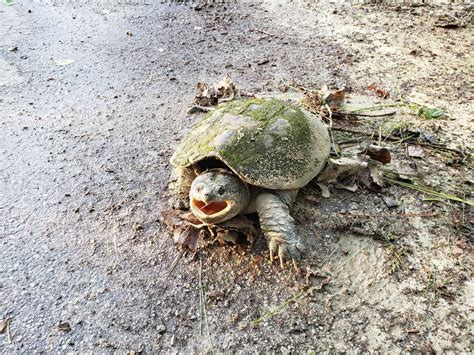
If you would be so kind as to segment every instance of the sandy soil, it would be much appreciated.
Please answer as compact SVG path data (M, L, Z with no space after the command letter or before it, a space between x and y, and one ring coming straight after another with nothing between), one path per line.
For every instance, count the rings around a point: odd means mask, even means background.
M381 129L405 121L437 136L441 143L464 151L472 142L472 27L468 5L423 6L351 5L344 2L250 3L199 6L134 2L16 2L11 6L0 6L0 316L3 320L0 352L67 351L193 351L197 352L250 351L381 351L472 352L472 317L474 286L472 280L472 216L467 205L446 201L428 201L426 195L395 186L376 192L361 188L355 193L332 187L330 198L324 198L314 183L302 190L293 211L300 230L309 251L300 272L268 264L265 242L260 238L253 247L218 245L194 255L188 251L181 259L162 222L160 211L167 208L167 182L170 172L169 157L195 118L186 114L198 81L215 82L228 73L246 91L276 90L282 84L292 83L315 89L324 85L352 88L353 98L360 94L378 101L366 87L373 82L390 92L390 96L444 109L450 118L429 122L404 111L392 117L363 120L364 129ZM472 167L467 156L461 161L450 152L425 149L424 159L407 156L403 145L389 143L397 160L417 170L433 188L472 200ZM464 27L452 28L434 26L447 14ZM383 200L390 195L398 204L390 209ZM338 132L335 136L338 142L355 138ZM356 146L367 139L357 138Z

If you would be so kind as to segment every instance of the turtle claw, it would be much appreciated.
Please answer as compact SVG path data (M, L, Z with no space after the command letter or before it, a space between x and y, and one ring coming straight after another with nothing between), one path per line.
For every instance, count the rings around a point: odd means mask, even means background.
M270 262L273 263L275 259L275 253L279 261L282 269L284 268L285 257L288 257L293 263L293 264L297 270L297 267L296 261L301 259L302 255L301 247L296 243L290 243L280 240L275 239L271 239L268 244L270 256Z

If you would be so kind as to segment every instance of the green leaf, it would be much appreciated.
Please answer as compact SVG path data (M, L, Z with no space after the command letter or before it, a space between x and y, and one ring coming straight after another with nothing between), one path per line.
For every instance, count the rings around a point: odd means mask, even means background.
M423 106L422 106L418 108L417 115L421 117L423 117L427 119L440 119L444 117L445 113L435 108L430 108Z

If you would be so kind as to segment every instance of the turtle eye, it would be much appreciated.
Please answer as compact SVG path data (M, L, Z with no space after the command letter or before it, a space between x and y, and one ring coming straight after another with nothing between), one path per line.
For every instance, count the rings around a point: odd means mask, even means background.
M224 187L220 186L218 189L218 191L217 191L219 195L223 195L225 192L225 191Z

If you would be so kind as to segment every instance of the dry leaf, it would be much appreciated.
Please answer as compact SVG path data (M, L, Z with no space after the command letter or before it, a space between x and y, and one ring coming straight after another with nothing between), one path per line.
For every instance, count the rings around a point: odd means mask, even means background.
M409 145L407 148L407 152L408 156L413 157L422 158L424 155L424 151L422 147L414 145Z
M257 230L254 225L255 223L247 217L242 215L236 217L219 225L208 225L201 222L190 212L174 210L161 212L165 223L172 234L175 243L194 250L200 249L212 243L216 240L238 244L245 241L253 243L257 235Z
M223 102L232 101L236 95L238 91L231 78L228 74L219 83L210 85L206 83L201 82L197 83L197 88L198 92L194 100L194 104L200 107L213 106Z
M198 223L194 224L195 220L192 220L192 214L183 212L183 211L172 210L170 211L162 211L161 213L164 219L164 222L168 227L172 233L174 242L189 248L192 250L197 250L208 244L210 242L205 240L206 236L205 232Z
M377 84L373 83L368 86L368 89L375 93L376 95L377 96L383 99L389 97L389 92L386 90L380 88Z
M338 107L344 102L345 98L345 94L346 90L343 88L344 89L339 89L335 91L330 91L327 85L324 85L320 90L322 101L327 104L332 108L336 108Z
M351 192L355 192L358 190L358 186L356 182L352 182L348 184L344 184L340 183L335 185L336 188L340 189L344 189Z
M325 198L329 198L331 195L329 189L327 185L323 183L317 183L317 184L320 188L322 192L322 196Z
M373 183L374 184L379 187L383 187L385 184L383 171L378 168L380 167L376 166L371 166L370 165L369 170L370 177Z
M368 165L367 163L362 161L345 157L337 159L330 159L323 171L318 175L317 180L319 182L332 182L341 181L348 177L352 176L356 176L360 173L367 169Z
M387 164L391 162L391 154L389 149L385 147L374 145L369 145L364 152L367 155L371 158L384 164Z

